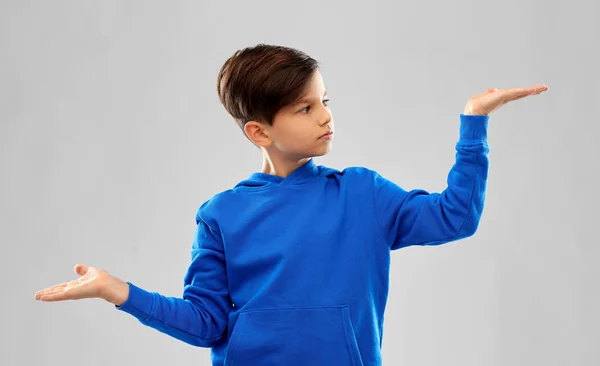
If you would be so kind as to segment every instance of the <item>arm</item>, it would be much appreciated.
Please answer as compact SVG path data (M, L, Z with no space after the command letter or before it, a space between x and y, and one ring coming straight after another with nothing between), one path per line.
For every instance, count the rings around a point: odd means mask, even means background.
M232 306L229 295L226 275L225 258L222 242L218 233L211 228L198 215L196 219L197 226L191 250L192 260L185 276L183 294L182 298L167 297L154 292L149 292L129 283L129 295L126 301L121 305L115 305L117 309L133 315L143 324L192 345L202 347L211 347L222 335L226 328L229 312Z
M487 131L489 116L462 114L458 141L456 145L456 160L448 175L446 189L440 193L432 193L419 189L407 191L376 173L374 177L374 196L376 212L383 238L393 250L412 245L437 245L465 238L474 234L478 227L484 205L489 162L488 158Z

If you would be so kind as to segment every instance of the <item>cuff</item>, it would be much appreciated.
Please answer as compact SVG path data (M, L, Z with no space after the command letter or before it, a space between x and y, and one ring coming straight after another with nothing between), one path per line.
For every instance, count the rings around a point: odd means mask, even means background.
M115 309L128 313L141 321L145 321L151 316L154 303L154 295L147 291L136 286L129 282L127 282L129 285L129 294L127 300L120 306L115 305Z
M468 115L460 114L460 122L459 144L476 144L487 143L487 133L488 129L489 115Z

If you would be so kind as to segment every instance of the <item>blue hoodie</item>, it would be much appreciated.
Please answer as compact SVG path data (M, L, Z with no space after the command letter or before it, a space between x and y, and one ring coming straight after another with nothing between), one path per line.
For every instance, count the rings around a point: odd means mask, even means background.
M489 117L461 115L455 162L448 175L447 187L442 193L430 193L419 189L407 191L376 172L363 167L350 167L340 171L319 165L310 160L285 178L256 172L229 190L217 194L201 205L196 214L197 227L191 249L191 263L186 273L182 298L169 297L142 289L129 282L130 290L127 301L116 308L132 315L143 324L194 346L211 348L211 359L214 366L277 366L382 365L381 353L384 312L388 295L391 251L413 245L439 245L471 236L476 232L484 205L488 166L487 130Z

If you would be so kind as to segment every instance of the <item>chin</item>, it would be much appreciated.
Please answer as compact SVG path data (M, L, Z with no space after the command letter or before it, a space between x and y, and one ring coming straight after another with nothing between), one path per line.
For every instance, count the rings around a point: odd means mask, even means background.
M313 149L301 149L297 150L294 154L297 158L308 158L319 157L327 155L332 149L332 145L333 144L329 143L328 144L312 148Z
M331 153L332 148L331 146L327 146L329 147L323 149L319 149L319 150L315 152L313 156L318 157L327 155L330 151Z

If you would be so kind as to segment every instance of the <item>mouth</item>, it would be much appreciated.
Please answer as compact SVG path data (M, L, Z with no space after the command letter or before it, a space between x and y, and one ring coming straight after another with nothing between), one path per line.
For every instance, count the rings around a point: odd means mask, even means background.
M332 138L333 132L334 131L330 131L320 136L319 139L327 139L327 140Z

